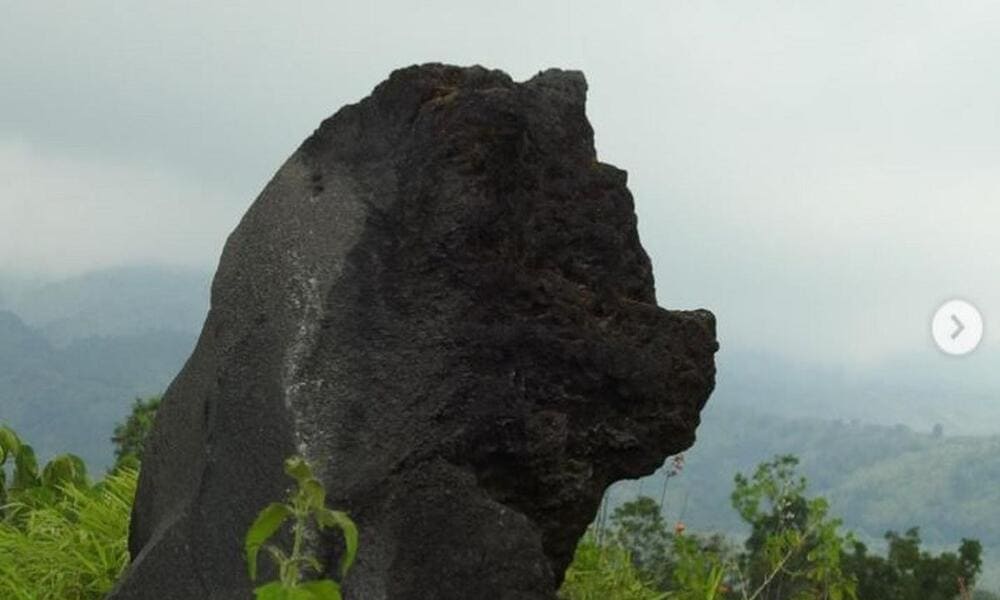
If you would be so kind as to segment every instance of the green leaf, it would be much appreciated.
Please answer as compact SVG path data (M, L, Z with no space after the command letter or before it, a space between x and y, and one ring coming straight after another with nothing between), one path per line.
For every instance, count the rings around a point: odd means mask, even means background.
M245 550L249 573L251 580L256 580L257 570L257 555L262 545L275 533L285 520L292 515L290 508L282 503L272 503L260 512L248 531L245 540Z
M345 552L340 561L340 576L344 577L355 559L358 546L358 529L353 520L344 511L336 511L324 507L314 510L315 517L321 528L339 527L342 531L345 539Z
M86 467L81 458L71 454L62 454L52 459L44 468L41 479L43 485L54 488L64 484L86 484Z
M275 581L255 588L254 593L256 600L287 600L289 597L279 581Z
M6 426L0 424L0 465L3 464L8 456L16 456L20 448L21 444L19 437L13 430Z
M300 483L301 489L309 507L315 509L323 508L325 505L326 492L322 483L314 478L310 478Z
M14 479L13 486L18 489L24 489L39 486L37 462L33 448L29 445L25 444L21 444L17 453L15 461Z
M308 480L313 478L312 470L305 459L300 456L293 456L285 460L284 467L285 473L297 480L301 488L303 483Z
M301 596L302 600L342 600L340 588L334 581L328 580L320 580L316 581L312 581L301 584L296 590L306 592L308 595Z

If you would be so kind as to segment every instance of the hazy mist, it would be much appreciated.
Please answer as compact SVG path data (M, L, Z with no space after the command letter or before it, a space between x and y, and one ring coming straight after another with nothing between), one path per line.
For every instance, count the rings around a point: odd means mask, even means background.
M977 302L987 319L987 339L977 358L985 369L1000 336L990 326L1000 315L997 226L1000 221L1000 78L1000 5L992 2L935 3L629 2L622 8L596 2L289 3L158 2L139 5L102 2L5 3L0 32L0 271L64 276L106 266L147 262L213 269L225 237L271 174L318 122L345 103L357 101L393 69L428 60L504 68L518 80L550 66L583 69L590 83L589 107L601 159L629 170L645 246L654 260L661 305L680 308L706 306L718 313L723 350L750 348L836 364L874 364L913 354L947 372L957 361L935 354L927 322L939 302L956 295Z

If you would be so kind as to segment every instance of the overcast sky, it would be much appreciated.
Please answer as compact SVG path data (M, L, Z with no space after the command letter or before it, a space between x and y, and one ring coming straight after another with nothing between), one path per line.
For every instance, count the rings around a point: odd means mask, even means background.
M149 261L214 268L224 238L276 168L321 119L364 96L394 68L431 60L502 68L519 80L552 66L584 70L590 83L588 112L595 128L600 159L629 170L644 243L655 264L660 304L670 307L704 306L717 311L724 348L753 348L832 361L869 363L912 352L932 352L927 321L939 302L956 295L974 300L985 312L991 347L999 338L988 326L1000 316L1000 3L992 2L589 2L216 2L0 1L0 270L67 274L103 266Z

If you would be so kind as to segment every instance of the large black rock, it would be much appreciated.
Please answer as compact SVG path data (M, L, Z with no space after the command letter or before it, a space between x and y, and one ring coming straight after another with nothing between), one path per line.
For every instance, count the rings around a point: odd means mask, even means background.
M580 72L548 70L521 84L499 71L432 64L397 71L358 104L344 107L320 126L278 171L228 240L213 286L211 309L194 353L167 392L146 451L131 529L132 564L113 599L245 599L251 596L242 554L242 537L260 507L283 496L290 482L282 473L282 461L295 452L310 458L330 491L330 505L350 511L361 529L360 553L343 589L348 600L415 599L551 599L606 487L615 480L649 474L669 456L689 447L714 381L714 318L706 311L676 312L657 308L649 259L640 244L625 172L597 160L585 109L586 82ZM323 557L336 553L337 536L313 538Z

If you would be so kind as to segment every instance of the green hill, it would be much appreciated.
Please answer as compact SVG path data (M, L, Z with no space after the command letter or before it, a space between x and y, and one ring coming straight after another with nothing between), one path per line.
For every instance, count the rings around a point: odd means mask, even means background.
M139 334L79 339L62 348L53 346L40 332L27 326L10 311L0 311L0 420L12 426L33 442L41 458L68 451L81 455L93 468L109 465L112 460L112 449L109 439L115 423L122 420L134 398L162 393L192 350L195 339L194 334L164 331Z
M695 447L685 454L686 462L683 474L666 482L665 517L671 521L682 520L691 530L718 532L734 536L746 533L729 502L734 473L751 471L753 466L778 454L793 454L801 458L801 471L809 481L812 492L830 499L832 513L842 518L846 527L867 543L879 548L886 530L904 531L916 525L929 549L953 547L963 538L979 539L985 547L985 584L1000 588L1000 485L1000 436L951 436L915 431L903 426L890 427L814 419L791 419L748 408L716 405L706 411ZM641 493L659 499L664 490L663 471L644 479L617 483L608 493L613 505L629 500Z
M207 311L210 274L202 271L149 265L104 269L60 280L51 280L0 273L0 421L7 421L31 440L42 457L67 450L79 454L94 468L111 463L112 448L109 439L114 424L124 418L134 397L161 394L191 352Z

